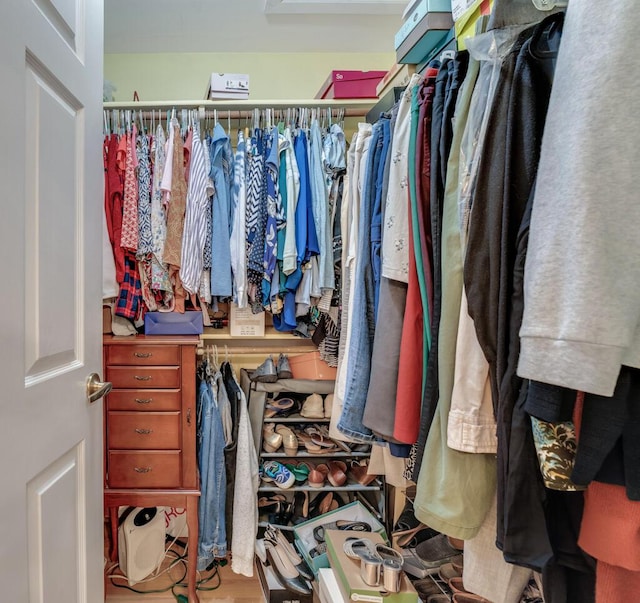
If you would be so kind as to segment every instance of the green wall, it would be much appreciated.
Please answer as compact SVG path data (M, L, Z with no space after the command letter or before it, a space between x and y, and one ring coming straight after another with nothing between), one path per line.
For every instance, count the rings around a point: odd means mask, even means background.
M132 100L134 91L138 92L141 101L180 100L190 100L203 99L211 72L245 73L250 75L250 99L304 99L313 98L332 69L387 70L395 63L394 53L206 53L150 54L106 54L104 62L105 78L112 82L117 89L114 96L116 101L126 102Z

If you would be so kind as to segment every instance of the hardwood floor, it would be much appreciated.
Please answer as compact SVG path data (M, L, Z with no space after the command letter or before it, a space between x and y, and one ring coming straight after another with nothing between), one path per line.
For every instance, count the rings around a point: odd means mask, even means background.
M219 567L220 585L217 589L211 591L197 590L201 603L263 603L264 599L255 569L252 579L232 573L230 562L223 567ZM128 585L127 579L117 579L105 578L105 603L176 603L176 599L171 592L142 594L135 593L125 588L119 588L114 584ZM176 580L180 578L184 570L182 565L178 565L168 573L160 575L152 581L133 585L138 590L161 590L167 588ZM211 588L217 584L216 578L203 585L203 588ZM186 588L178 588L175 592L186 594ZM171 562L168 558L163 565L162 569L166 568ZM117 568L114 573L122 573ZM108 564L107 570L112 564Z
M197 591L201 603L262 603L264 600L256 574L253 578L248 578L234 574L229 565L219 568L221 580L220 587L213 591ZM108 579L105 588L105 603L176 603L175 597L169 592L157 594L137 594L123 588L119 588L113 585L113 581ZM139 590L148 589L161 589L166 587L171 581L162 576L151 582L134 586ZM118 580L117 584L127 584L126 580ZM176 591L182 593L186 593L186 589L182 588ZM215 586L215 581L211 582Z

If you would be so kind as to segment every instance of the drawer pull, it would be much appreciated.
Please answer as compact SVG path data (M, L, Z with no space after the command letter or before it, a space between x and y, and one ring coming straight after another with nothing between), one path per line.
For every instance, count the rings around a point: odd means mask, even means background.
M148 375L144 376L135 375L134 378L135 379L139 381L149 381L151 380L151 376Z
M134 470L138 473L142 473L142 474L151 472L151 467L135 467Z
M137 428L136 427L135 432L142 435L148 435L152 433L154 431L150 429Z
M149 353L135 352L134 351L134 356L138 358L148 358L152 357L152 353L148 352Z
M142 399L136 398L135 401L136 403L141 404L149 404L152 402L152 398Z

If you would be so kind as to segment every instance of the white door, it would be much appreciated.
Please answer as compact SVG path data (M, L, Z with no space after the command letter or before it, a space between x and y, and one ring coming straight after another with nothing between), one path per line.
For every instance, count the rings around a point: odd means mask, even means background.
M0 601L20 603L60 603L103 601L102 488L102 402L88 403L84 384L89 372L101 372L101 209L103 205L101 138L103 23L103 0L0 0Z

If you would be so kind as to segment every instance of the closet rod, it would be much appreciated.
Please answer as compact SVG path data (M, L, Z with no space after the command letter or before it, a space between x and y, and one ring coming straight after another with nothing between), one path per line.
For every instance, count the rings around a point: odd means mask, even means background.
M300 108L345 110L345 117L361 117L366 116L371 107L376 103L378 99L350 99L338 100L316 99L307 99L303 100L270 100L258 101L246 100L240 101L236 100L222 101L167 101L145 102L107 102L103 103L104 110L133 110L145 112L158 111L189 109L203 109L208 113L216 110L226 118L229 111L236 115L235 119L249 117L253 117L253 109L295 109Z

